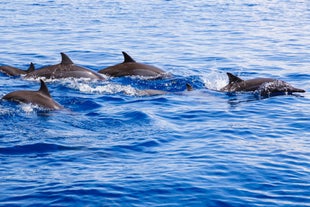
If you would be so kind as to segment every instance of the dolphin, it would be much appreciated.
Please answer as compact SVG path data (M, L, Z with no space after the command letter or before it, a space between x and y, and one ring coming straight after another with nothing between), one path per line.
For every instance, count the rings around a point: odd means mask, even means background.
M148 96L163 95L168 94L168 92L167 91L152 89L146 89L142 90L137 90L137 95L140 96Z
M122 53L124 57L124 61L121 63L99 70L98 72L106 75L114 77L133 76L138 76L154 78L158 78L162 77L167 76L167 73L161 69L158 68L154 66L136 62L136 61L125 52L123 51Z
M34 71L35 69L34 65L31 61L29 68L26 70L22 70L18 68L10 66L0 66L0 72L2 72L10 76L15 76L24 75Z
M72 60L64 53L60 53L62 58L61 62L58 64L45 67L39 70L34 71L29 73L25 76L26 80L28 78L35 78L44 77L48 79L52 79L71 78L87 78L95 80L105 80L105 78L100 74L96 73L96 72L74 64Z
M38 91L34 91L22 90L9 93L2 97L2 99L18 102L23 103L30 103L47 109L54 110L62 109L63 107L59 104L53 100L46 85L43 80L40 80L41 84L41 86L39 90Z
M151 96L160 95L171 94L171 92L161 90L153 89L146 89L142 90L137 90L138 97L139 96ZM188 83L186 83L186 90L184 91L192 91L194 90L192 86Z
M298 92L302 93L306 91L305 90L296 88L286 82L280 80L269 78L257 78L246 80L244 80L230 73L227 73L229 80L229 84L224 87L220 89L220 91L231 92L243 91L246 92L254 91L258 92L263 96L277 94L291 94L294 92Z

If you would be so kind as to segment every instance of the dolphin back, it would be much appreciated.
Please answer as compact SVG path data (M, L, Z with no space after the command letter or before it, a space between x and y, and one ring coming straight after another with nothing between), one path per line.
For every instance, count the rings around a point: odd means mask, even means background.
M97 80L105 80L105 78L100 74L96 72L91 70L74 64L72 60L65 54L61 53L62 60L59 64L51 65L52 66L47 66L39 70L36 70L29 73L25 76L26 80L28 78L38 78L43 77L48 79L52 79L73 78L87 78Z
M13 101L21 103L29 103L40 106L41 107L52 110L62 109L63 107L52 99L49 92L47 87L44 81L40 80L41 82L41 86L39 90L37 91L32 91L22 90L16 91L9 93L2 97L2 99Z
M114 77L133 76L152 77L156 78L159 77L163 77L167 76L167 73L161 69L154 66L137 62L130 56L125 52L122 52L124 58L124 62L111 66L107 67L98 71L98 73L101 73L110 76Z

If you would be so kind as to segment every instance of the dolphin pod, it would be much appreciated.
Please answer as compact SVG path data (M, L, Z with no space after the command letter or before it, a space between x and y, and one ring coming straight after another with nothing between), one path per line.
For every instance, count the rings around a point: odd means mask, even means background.
M114 77L133 76L138 76L154 78L159 78L164 77L168 75L166 72L161 69L154 66L136 62L133 58L129 56L126 52L122 52L122 53L124 57L124 61L121 63L102 69L97 72L100 73L110 76Z
M10 76L15 76L24 75L34 71L35 69L34 64L31 62L28 69L26 70L22 70L18 68L10 66L0 66L0 71Z
M68 78L85 78L93 80L106 80L102 74L113 77L132 76L138 76L156 78L160 78L167 77L168 74L164 71L156 67L149 65L137 62L125 52L123 52L124 60L123 62L98 71L98 73L89 69L76 65L73 62L65 53L61 53L61 63L44 67L36 71L32 62L27 70L23 70L10 66L0 66L0 71L10 76L15 76L22 75L25 79L36 78L57 79ZM271 95L290 94L297 92L301 93L305 92L305 90L294 87L288 83L280 80L269 78L257 78L246 80L244 80L230 73L227 73L229 83L218 91L225 92L259 92L260 95L265 96ZM54 110L62 109L63 107L53 100L46 85L43 80L40 79L41 85L40 89L37 91L30 91L24 90L12 92L2 97L2 99L25 103L31 103L47 109ZM167 94L167 91L157 90L138 90L138 95L160 95ZM193 87L189 84L186 84L186 91L192 91Z
M256 91L260 93L263 96L280 94L285 93L291 94L294 92L301 92L301 93L305 92L305 90L296 88L284 81L275 79L267 78L257 78L246 80L244 80L230 73L227 73L229 80L229 84L224 87L220 89L220 91L229 92L248 92L252 91L252 92Z
M43 80L40 80L41 84L40 89L37 91L22 90L16 91L9 93L2 97L2 99L23 103L29 103L40 106L41 107L52 110L62 109L63 107L59 104L53 100L45 83Z

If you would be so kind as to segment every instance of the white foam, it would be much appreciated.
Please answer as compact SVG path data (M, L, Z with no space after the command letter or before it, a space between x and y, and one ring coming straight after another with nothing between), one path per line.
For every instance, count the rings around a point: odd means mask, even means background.
M21 104L20 106L23 111L27 113L30 113L34 111L34 110L38 107L32 104Z
M96 93L103 94L101 93L111 94L120 93L124 93L128 95L137 95L138 93L138 91L131 86L126 86L113 83L109 83L104 85L100 85L96 84L82 82L76 81L71 81L68 85L70 88L78 90L81 92L88 93Z
M25 79L29 81L33 81L37 82L41 80L45 81L43 82L48 82L52 83L57 82L65 82L63 83L75 81L86 82L93 82L97 81L89 78L70 78L72 77L64 78L54 79L54 78L38 77L28 77L30 78Z
M224 86L228 84L228 79L226 75L227 74L224 74L216 72L213 72L206 74L202 76L202 79L205 86L209 89L215 90L219 90L224 87Z

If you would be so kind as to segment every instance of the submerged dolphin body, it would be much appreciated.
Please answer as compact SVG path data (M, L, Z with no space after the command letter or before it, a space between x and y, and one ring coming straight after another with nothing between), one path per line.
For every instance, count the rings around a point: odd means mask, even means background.
M114 77L133 76L138 76L155 78L159 78L167 75L168 74L164 71L154 66L149 65L137 62L125 52L122 52L122 53L124 57L124 61L121 63L99 70L98 72L106 75Z
M221 91L230 92L235 92L242 91L246 92L253 91L259 92L260 95L264 96L276 94L282 94L286 93L291 94L294 92L305 92L305 90L296 88L289 84L283 81L275 79L267 78L258 78L246 80L242 80L242 79L230 73L227 73L229 80L229 84L222 88Z
M139 96L150 96L161 95L170 94L171 92L161 90L151 89L146 89L144 90L137 90ZM192 91L194 90L192 86L188 83L186 83L186 90L184 91Z
M48 79L52 79L71 78L87 78L95 80L105 80L105 79L102 75L97 73L94 71L85 68L74 64L72 60L65 54L61 52L61 56L62 58L61 63L58 64L45 67L39 70L34 71L26 75L25 78L37 78L44 77Z
M34 91L22 90L9 93L3 97L2 98L2 99L23 103L29 103L40 106L41 107L52 110L62 109L63 107L53 100L44 81L40 80L41 84L41 86L39 90L38 91Z
M34 71L35 69L34 65L31 61L29 68L26 70L22 70L18 68L10 66L0 66L0 72L2 72L10 76L15 76L24 75Z

